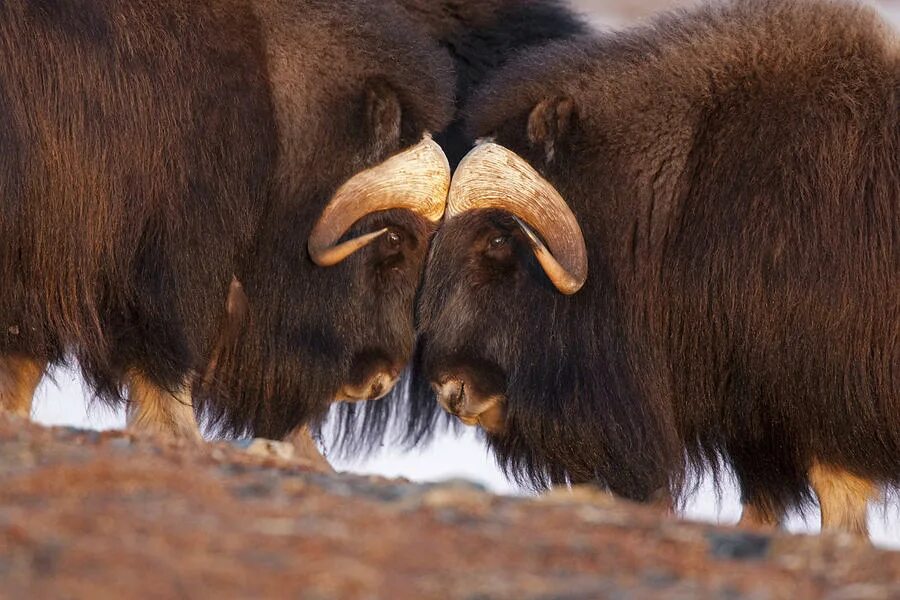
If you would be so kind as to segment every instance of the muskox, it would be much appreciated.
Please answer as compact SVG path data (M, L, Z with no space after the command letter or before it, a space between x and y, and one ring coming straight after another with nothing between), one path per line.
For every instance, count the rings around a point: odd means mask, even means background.
M664 16L633 30L556 44L516 60L484 86L472 101L469 127L484 140L461 162L453 178L444 222L432 243L417 311L422 349L418 367L431 381L444 408L467 424L479 424L506 472L538 488L557 483L593 483L640 502L682 497L688 470L728 466L740 485L746 520L777 524L788 509L800 509L818 497L824 526L865 533L865 507L879 486L900 482L900 43L874 11L837 1L735 0Z
M322 416L332 401L377 398L390 391L414 344L413 304L430 232L442 215L450 174L446 158L427 132L444 129L452 114L452 67L444 52L399 7L379 2L191 0L136 2L104 0L10 1L0 7L0 186L0 406L27 415L33 392L47 366L74 359L98 398L115 404L128 396L131 425L196 437L195 409L213 430L278 438Z

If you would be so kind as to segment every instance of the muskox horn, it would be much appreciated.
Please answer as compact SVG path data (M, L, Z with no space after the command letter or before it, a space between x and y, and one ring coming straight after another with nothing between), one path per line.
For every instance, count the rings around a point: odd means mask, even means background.
M308 250L311 258L318 266L329 267L339 263L386 232L387 228L351 239L339 244L338 240L360 219L371 213L393 209L408 209L435 223L443 217L450 180L450 169L447 158L439 145L427 135L417 145L393 156L381 163L352 177L339 188L323 211L308 240Z
M459 165L453 177L447 203L447 217L451 218L464 212L475 209L499 209L511 213L530 239L536 258L555 287L563 294L570 295L580 290L586 281L588 270L586 245L578 221L558 191L520 156L498 144L485 142L470 151Z

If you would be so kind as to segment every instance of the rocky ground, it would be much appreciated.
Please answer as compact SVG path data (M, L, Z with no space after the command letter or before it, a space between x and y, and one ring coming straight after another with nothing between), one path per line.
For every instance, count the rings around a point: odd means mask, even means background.
M690 524L598 494L558 492L537 500L492 496L470 484L415 485L405 481L315 473L282 446L226 444L197 445L114 432L103 433L43 428L15 419L0 416L0 598L209 597L402 598L713 598L900 598L900 553L883 552L841 536L797 537Z

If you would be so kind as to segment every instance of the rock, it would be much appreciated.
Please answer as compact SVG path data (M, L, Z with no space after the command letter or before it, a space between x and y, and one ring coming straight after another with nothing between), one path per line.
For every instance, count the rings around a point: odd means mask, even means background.
M883 552L836 535L806 536L756 532L679 521L656 508L633 505L592 489L560 490L536 499L493 496L476 484L463 481L418 485L401 480L312 472L281 444L256 439L245 450L230 443L182 444L169 439L111 433L100 436L63 429L43 429L20 419L0 418L0 597L152 597L190 596L342 598L737 598L900 598L900 553Z
M294 446L289 443L258 438L253 440L246 449L247 453L255 456L275 458L288 461L294 458Z
M742 532L711 532L707 535L710 545L710 552L713 557L737 560L760 560L765 557L769 549L771 541L769 537Z

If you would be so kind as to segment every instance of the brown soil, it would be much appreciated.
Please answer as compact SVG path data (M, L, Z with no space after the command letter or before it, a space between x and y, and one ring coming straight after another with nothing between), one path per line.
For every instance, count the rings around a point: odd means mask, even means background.
M472 484L415 485L405 481L317 473L264 444L254 446L255 455L229 443L198 445L131 435L42 428L11 417L0 417L0 598L209 597L402 598L729 598L900 598L900 553L881 552L845 536L795 537L685 523L596 493L557 493L537 500L491 496Z

